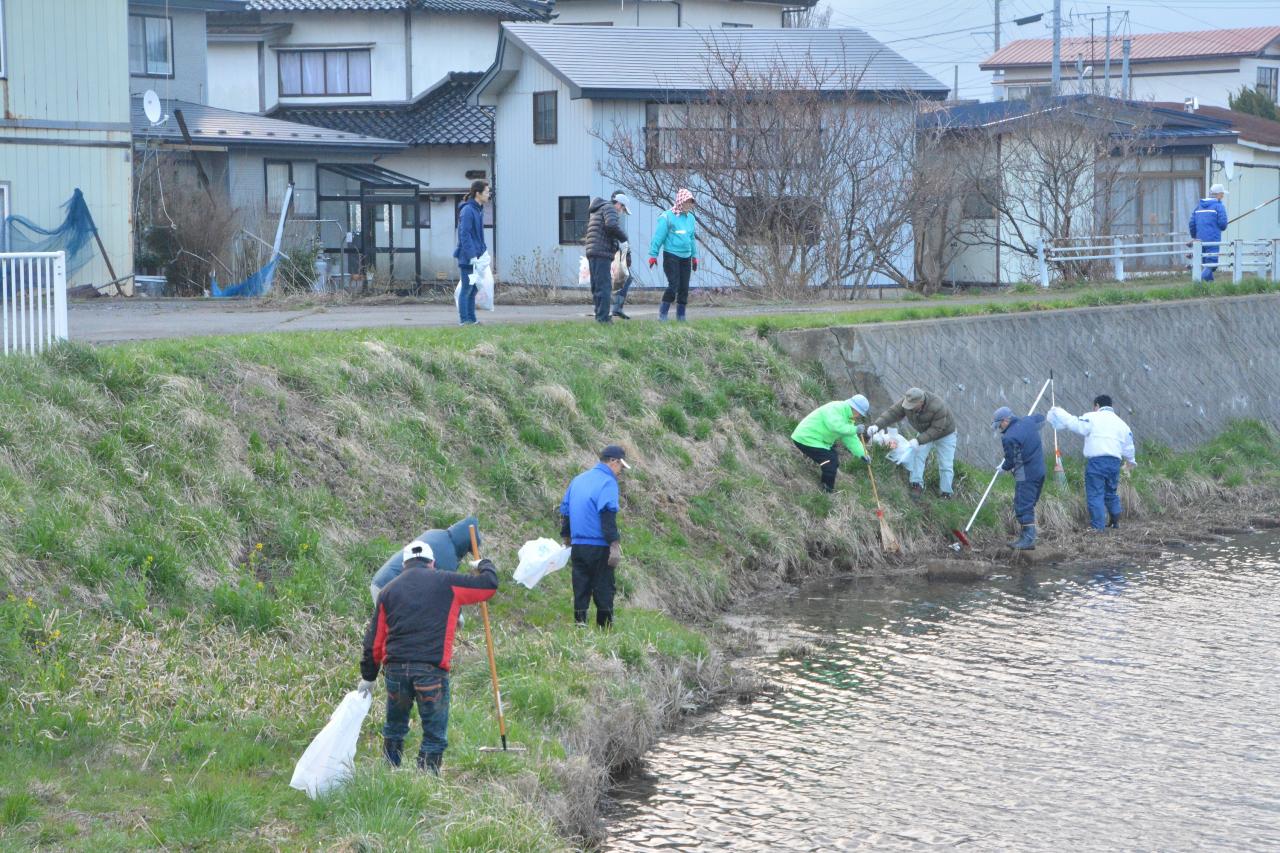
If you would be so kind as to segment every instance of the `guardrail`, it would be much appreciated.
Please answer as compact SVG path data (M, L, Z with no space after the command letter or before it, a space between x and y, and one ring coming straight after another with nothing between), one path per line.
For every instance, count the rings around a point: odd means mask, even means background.
M1206 267L1217 270L1230 269L1233 282L1239 282L1245 272L1251 271L1275 280L1280 280L1280 238L1210 242L1195 240L1189 241L1174 234L1145 237L1107 236L1089 236L1057 241L1040 240L1038 246L1039 279L1043 287L1049 287L1052 265L1079 262L1106 261L1111 262L1113 276L1118 281L1126 280L1125 260L1170 258L1168 269L1189 268L1193 281L1199 281ZM1205 260L1205 249L1212 256L1216 254L1216 260Z
M35 354L68 337L66 270L65 251L48 253L0 253L0 354L23 353Z

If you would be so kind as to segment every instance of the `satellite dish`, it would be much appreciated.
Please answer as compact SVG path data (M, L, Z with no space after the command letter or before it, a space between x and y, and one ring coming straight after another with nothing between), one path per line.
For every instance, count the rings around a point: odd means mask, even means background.
M1232 180L1234 176L1235 159L1233 153L1225 150L1222 154L1223 171L1228 181Z
M143 106L146 117L153 127L161 123L163 119L162 105L159 97L154 90L147 90L143 96Z

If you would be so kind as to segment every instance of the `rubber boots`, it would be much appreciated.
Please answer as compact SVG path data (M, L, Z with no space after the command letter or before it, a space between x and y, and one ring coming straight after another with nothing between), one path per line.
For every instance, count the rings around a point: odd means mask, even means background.
M1032 525L1023 525L1021 537L1009 546L1016 550L1034 550L1037 536L1036 533L1036 527L1033 523Z
M597 626L601 628L608 628L612 627L613 619L613 611L602 611L597 608Z
M384 738L384 755L389 763L394 767L400 767L403 748L403 739L396 739L396 740Z
M417 765L418 769L430 772L434 775L439 775L442 762L442 753L419 753L417 760Z
M677 304L677 321L683 322L686 321L686 305L682 304Z
M671 302L661 301L659 311L658 321L664 321L668 320L668 316L671 305Z
M1116 513L1115 515L1108 513L1108 522L1107 527L1113 529L1119 529L1119 520L1120 516Z

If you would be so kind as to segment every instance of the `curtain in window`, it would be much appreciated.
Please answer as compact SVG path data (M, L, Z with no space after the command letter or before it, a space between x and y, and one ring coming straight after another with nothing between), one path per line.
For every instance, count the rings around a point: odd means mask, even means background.
M294 161L292 175L295 186L293 213L295 217L306 218L314 218L317 210L316 169L314 163Z
M281 208L290 178L290 163L266 163L266 194L267 210L272 213L279 213Z
M318 51L309 51L301 54L302 64L302 94L307 95L321 95L325 93L325 53Z
M302 93L301 54L294 52L283 52L279 54L280 86L282 95L298 95Z
M349 63L348 67L349 93L354 94L371 94L371 71L370 50L357 50L348 52Z
M330 51L325 54L326 91L331 94L345 94L350 92L349 86L347 53L342 51Z
M146 43L144 19L137 16L131 16L128 21L129 51L130 74L146 74Z
M147 73L159 75L169 75L173 74L170 38L170 21L166 18L145 18L146 34L146 59Z

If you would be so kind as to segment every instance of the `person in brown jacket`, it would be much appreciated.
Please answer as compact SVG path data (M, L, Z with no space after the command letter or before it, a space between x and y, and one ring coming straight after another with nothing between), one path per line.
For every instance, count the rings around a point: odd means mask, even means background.
M953 415L938 395L913 387L908 390L901 401L885 410L868 429L868 438L905 418L919 434L909 442L914 450L908 464L911 497L917 501L923 493L923 477L926 462L933 448L938 449L939 492L942 499L951 499L953 479L953 465L957 442L956 425Z

